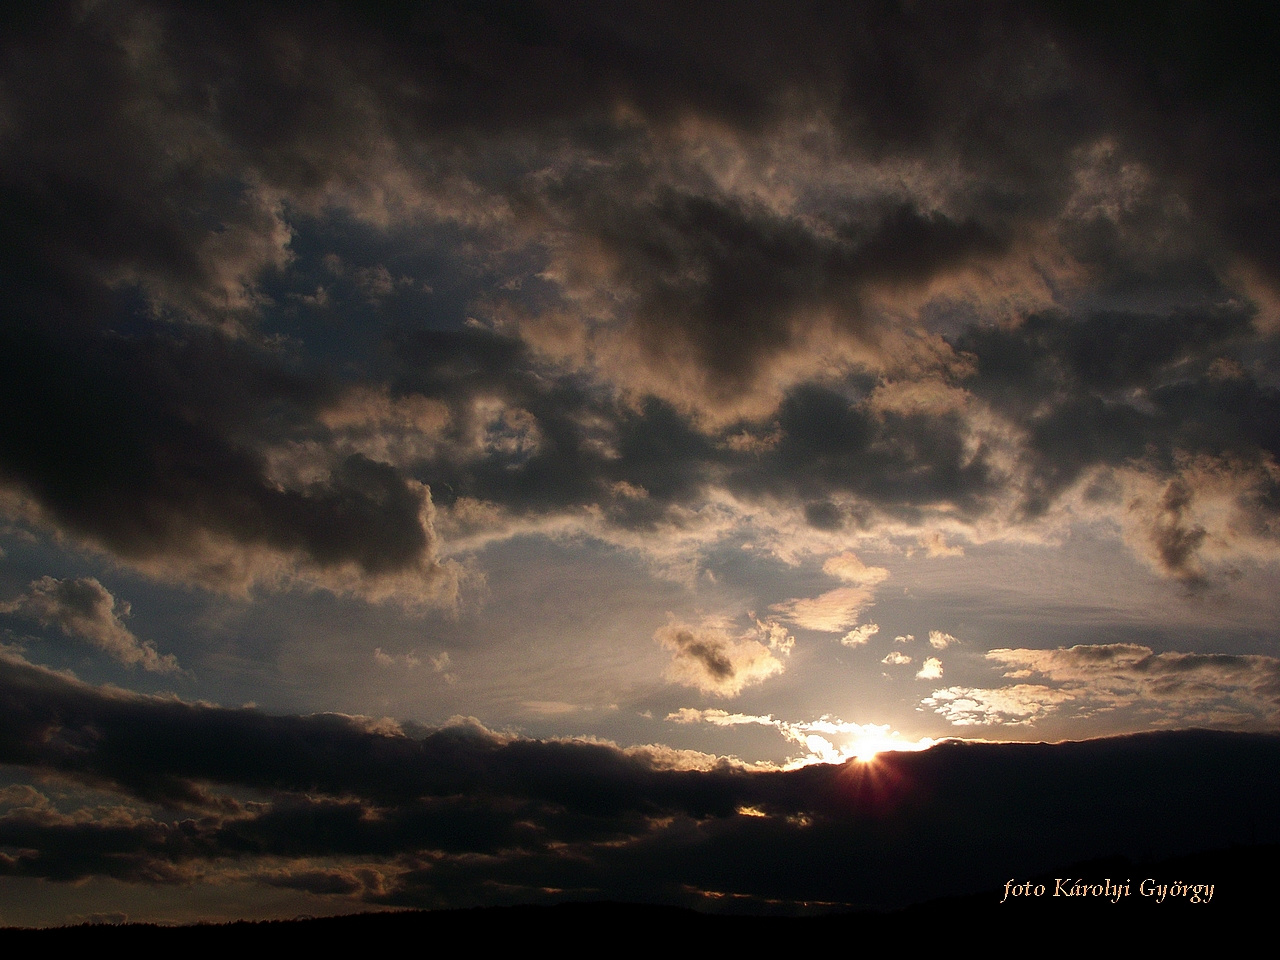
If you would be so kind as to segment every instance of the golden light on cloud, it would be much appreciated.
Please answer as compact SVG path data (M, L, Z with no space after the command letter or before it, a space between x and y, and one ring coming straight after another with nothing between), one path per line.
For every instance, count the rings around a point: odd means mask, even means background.
M939 679L943 674L943 667L939 658L934 657L930 657L925 660L923 665L916 675L917 679Z
M843 751L846 759L851 758L863 763L873 762L879 754L887 752L911 752L923 750L933 746L936 741L931 738L921 738L915 741L907 740L891 730L889 725L875 725L869 724L863 726L860 732L844 746Z
M784 768L791 769L816 764L842 764L853 759L868 763L882 752L925 750L937 741L926 737L913 741L904 737L888 724L860 724L829 716L806 722L790 722L767 715L732 713L716 708L702 710L683 708L666 716L667 721L681 724L704 723L726 727L750 724L774 727L790 741L804 748L806 753L788 760Z

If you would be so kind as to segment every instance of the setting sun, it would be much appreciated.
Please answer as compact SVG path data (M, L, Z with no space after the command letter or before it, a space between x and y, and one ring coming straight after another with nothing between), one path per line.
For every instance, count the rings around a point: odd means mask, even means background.
M878 726L868 725L856 737L846 743L842 751L846 758L850 757L864 763L871 763L879 754L887 752L912 752L926 749L937 742L931 738L924 738L914 741L909 741L890 731L889 725Z

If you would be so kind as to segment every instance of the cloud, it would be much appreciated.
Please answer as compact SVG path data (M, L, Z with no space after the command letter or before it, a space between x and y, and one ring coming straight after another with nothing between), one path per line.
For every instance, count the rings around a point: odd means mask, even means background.
M723 697L735 696L748 686L756 685L785 670L785 664L760 638L760 631L752 631L735 638L716 627L695 628L680 624L670 624L655 632L654 639L673 654L673 661L668 671L668 677L675 682Z
M6 788L0 820L0 874L65 883L109 877L148 887L237 881L310 890L339 904L452 907L500 902L544 902L549 888L593 891L624 902L692 903L701 891L724 891L747 903L869 903L887 907L989 887L991 876L1028 875L1102 855L1159 857L1277 839L1274 825L1249 813L1280 801L1280 742L1272 735L1188 731L1059 744L946 742L922 751L883 753L871 765L810 763L790 770L752 770L728 761L672 764L668 751L583 741L542 741L497 734L469 721L425 731L416 739L376 721L335 715L275 716L101 689L6 656L0 658L0 758L16 776L42 777L43 790ZM795 725L794 735L837 746L854 735L886 735L886 727L825 719ZM680 719L724 724L777 722L768 717L687 710ZM950 831L946 846L935 843L940 822ZM1113 815L1100 819L1089 814L1105 806ZM1046 802L1025 804L1028 789ZM56 787L57 804L40 799Z
M1080 719L1123 710L1158 724L1183 723L1233 727L1271 724L1280 710L1280 660L1260 655L1157 653L1142 644L1119 643L1086 645L1044 650L1000 649L989 651L985 658L1003 668L1005 677L1023 682L992 689L953 687L936 691L922 702L957 725L990 724L1032 724L1059 710L1070 709Z
M910 751L926 749L935 742L927 737L913 742L905 739L888 725L851 723L828 715L812 721L794 722L777 719L770 715L732 714L717 708L702 709L682 708L667 715L666 720L680 724L705 723L717 726L761 725L775 727L783 736L805 749L803 755L789 759L784 768L793 769L815 763L842 763L852 757L868 760L881 751Z
M1276 402L1276 392L1251 377L1222 379L1220 359L1247 353L1253 336L1250 311L1228 306L1189 308L1163 314L1137 312L1049 313L1033 315L1018 328L1000 332L971 329L955 345L976 360L968 385L981 402L1026 432L1018 454L1023 515L1038 516L1079 496L1075 509L1119 523L1134 551L1156 570L1197 590L1223 578L1238 561L1274 551L1276 530L1271 502L1276 483L1274 441L1254 416L1240 417L1241 410L1268 411ZM1054 395L1046 400L1042 384L1055 383Z
M733 713L717 708L698 709L690 708L682 708L667 715L666 720L680 724L707 723L718 726L732 726L750 724L773 726L781 722L776 720L770 715L756 715Z
M956 638L948 634L938 630L931 630L929 633L929 642L932 647L939 650L945 649L952 644L958 642Z
M945 537L941 532L933 531L928 533L923 533L918 537L918 541L929 557L955 557L964 556L964 547L948 545Z
M0 392L25 426L0 437L4 479L29 506L30 516L155 577L242 592L254 585L301 581L341 592L449 603L457 573L436 561L430 490L391 466L356 453L325 456L302 475L273 475L265 450L279 441L264 412L300 427L330 392L323 382L287 374L263 351L196 332L181 341L162 335L126 339L86 333L56 336L36 329L7 326L0 333L7 367Z
M890 665L904 665L909 664L913 661L912 657L904 654L899 651L892 651L882 659L882 663Z
M605 290L628 306L625 320L603 335L596 351L613 353L629 360L631 373L605 361L614 377L637 392L651 393L714 421L759 416L781 397L777 386L820 368L818 342L834 343L849 359L872 352L878 330L862 304L879 285L912 284L996 254L1005 243L997 228L896 198L858 209L832 208L829 212L780 210L743 195L667 183L656 170L653 179L605 197L589 193L581 223L587 237L564 252L574 261L557 269L575 298L605 300Z
M880 567L868 567L853 553L848 551L829 559L823 565L824 573L858 586L876 586L890 576L888 570Z
M840 632L855 624L863 608L873 601L876 586L889 576L888 570L878 567L868 567L853 553L847 551L827 560L823 567L823 572L852 585L828 591L815 598L799 598L775 604L771 608L800 627L827 632ZM877 626L864 636L856 631L850 633L841 641L851 646L861 642L876 631ZM850 642L850 638L862 635L862 640Z
M839 633L856 623L863 609L873 601L874 590L867 587L841 587L824 593L817 597L795 599L775 604L771 608L799 627L826 632Z
M951 540L1034 539L1046 519L1116 522L1137 555L1194 591L1227 583L1238 561L1273 558L1278 535L1273 328L1264 316L1280 285L1274 236L1276 159L1267 15L1173 16L1144 31L1075 12L921 4L899 10L799 5L782 32L714 17L558 8L358 12L339 3L321 21L299 10L195 12L160 3L126 9L58 7L13 27L5 68L0 207L13 230L0 241L7 298L0 315L0 482L24 519L157 578L236 592L291 586L446 607L456 599L460 569L443 558L524 533L586 531L677 566L769 514L789 518L764 536L794 555L816 535L912 540L931 557L959 555ZM841 590L779 607L798 626L846 633L875 584L848 577Z
M1215 711L1227 711L1239 723L1280 716L1280 659L1258 655L1204 654L1168 652L1159 653L1139 644L1076 645L1052 650L1005 649L988 651L987 658L1005 668L1008 676L1037 675L1071 693L1074 699L1095 709L1133 707L1167 718L1213 723Z
M1075 699L1074 694L1041 685L1029 684L1017 684L1006 687L993 689L970 688L957 686L934 691L932 695L922 700L923 704L932 708L954 725L963 726L982 724L1018 725L1029 724L1051 712L1061 705Z
M841 640L841 643L847 646L854 647L864 645L869 641L870 637L879 632L879 626L874 623L868 623L859 626L845 635Z
M1228 583L1242 562L1264 561L1274 554L1273 525L1267 504L1280 473L1271 458L1252 462L1232 457L1178 455L1169 476L1147 469L1123 469L1112 472L1111 481L1123 490L1125 510L1119 519L1126 541L1151 568L1182 583L1192 593Z
M928 657L924 661L920 669L916 674L916 678L928 680L937 679L941 677L943 673L943 668L940 659L933 657Z
M139 640L124 624L123 619L130 614L130 605L113 597L96 578L58 579L46 576L31 583L27 592L15 600L0 604L0 613L14 613L37 619L44 627L57 626L65 635L82 639L121 663L155 672L174 672L180 669L174 655L160 655L152 643Z
M7 143L0 188L9 222L30 227L5 242L6 315L0 397L16 422L0 442L0 471L46 523L147 572L232 590L300 582L348 594L449 599L457 585L424 509L470 499L504 512L507 534L575 520L624 541L632 531L671 530L727 493L756 508L788 503L813 530L872 530L888 524L936 557L960 553L942 536L998 536L1065 506L1093 471L1141 464L1158 492L1129 519L1130 541L1163 572L1198 589L1235 556L1275 542L1273 390L1249 293L1276 287L1272 239L1242 224L1269 223L1275 198L1263 187L1277 155L1258 65L1218 51L1258 49L1256 24L1230 14L1209 33L1164 26L1140 37L1086 15L925 5L907 12L794 9L785 36L683 16L652 33L642 12L581 15L547 5L517 24L505 10L363 15L338 5L324 28L294 13L165 14L162 4L116 12L52 10L45 28L22 26L11 43L32 53L5 66ZM427 280L351 238L369 230L448 239L448 274L481 279L429 325L401 323L392 303ZM1205 493L1174 464L1174 453L1211 458L1248 490L1231 522L1204 522ZM1160 65L1179 98L1108 52L1132 45ZM312 319L359 359L328 377ZM74 477L46 436L71 437L93 467ZM838 613L800 608L796 616L830 629ZM1222 88L1203 80L1200 63L1226 63ZM357 397L385 399L385 410L356 417ZM1169 131L1198 131L1170 151ZM1213 56L1175 56L1187 43Z
M412 670L421 665L421 661L416 654L411 652L397 655L386 654L381 647L375 647L374 654L374 660L379 667L390 669L398 667L407 670Z

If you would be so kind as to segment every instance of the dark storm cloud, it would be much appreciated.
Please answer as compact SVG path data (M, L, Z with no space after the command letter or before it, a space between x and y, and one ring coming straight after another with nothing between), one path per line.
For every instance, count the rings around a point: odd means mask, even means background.
M394 380L401 395L437 399L449 408L450 420L435 455L412 463L412 471L431 483L436 503L448 505L463 496L495 502L519 514L539 514L600 505L608 522L624 528L649 528L666 517L670 508L699 501L717 462L724 458L712 440L697 430L687 417L652 397L635 409L539 364L519 340L477 328L457 331L420 331L396 337L396 355L402 362ZM526 436L513 436L502 424L484 423L486 401L493 401L524 418Z
M759 898L891 905L981 886L1096 855L1164 855L1244 841L1270 842L1269 827L1252 813L1280 799L1280 746L1275 737L1191 732L1063 744L944 744L925 752L885 755L875 765L813 766L787 772L750 771L724 764L704 770L669 769L644 754L597 743L534 741L498 736L477 727L444 728L417 740L346 717L277 717L99 690L10 658L0 662L0 762L114 788L127 796L116 812L91 818L38 805L30 789L9 798L11 810L0 818L0 871L66 881L107 875L141 883L174 883L218 871L261 877L264 882L391 903L444 906L544 898L548 888L637 900L686 901L701 890ZM128 806L138 800L163 805L150 813ZM220 789L259 799L215 798ZM177 816L162 812L165 804L192 810Z
M607 523L640 529L673 517L672 509L699 504L719 484L748 499L804 503L808 522L821 530L870 523L877 514L919 523L934 510L972 521L1010 507L1023 518L1038 518L1091 471L1140 467L1160 484L1143 533L1157 566L1193 587L1207 582L1197 559L1208 535L1193 511L1204 480L1186 473L1188 458L1206 458L1225 474L1256 478L1230 494L1246 528L1266 538L1277 495L1264 465L1280 451L1274 425L1280 421L1275 390L1249 372L1258 343L1246 311L1227 308L1169 315L1108 312L1034 314L1020 327L973 330L954 341L957 353L973 366L956 380L1020 436L1015 473L987 441L973 436L966 411L878 408L869 384L855 381L842 390L812 384L788 392L762 449L746 449L706 436L687 416L652 398L635 410L544 372L515 341L482 331L423 334L403 350L413 369L402 382L423 395L455 404L454 431L465 435L477 396L492 395L530 414L536 438L526 449L504 452L455 446L413 468L436 485L441 503L466 495L532 514L600 505ZM1105 483L1088 496L1105 499Z
M417 333L401 350L410 365L399 384L412 393L448 402L454 415L436 456L413 463L412 471L432 484L436 502L447 505L462 495L496 503L523 515L599 506L608 525L644 530L676 516L676 509L703 503L713 485L722 484L746 498L807 502L806 515L816 528L835 529L859 517L833 505L826 497L855 498L890 515L916 520L930 509L959 510L962 517L979 518L991 510L1003 488L986 450L968 443L964 418L957 412L903 412L874 410L863 392L850 394L816 386L799 387L786 396L773 426L773 442L764 450L744 450L701 431L688 415L653 397L634 408L545 373L514 340L481 331ZM479 428L477 400L492 396L530 416L530 443L519 448L465 442Z
M793 346L802 327L812 325L815 314L826 310L842 316L842 324L872 340L859 299L860 292L875 284L925 280L959 263L999 252L1001 238L971 219L961 222L901 205L887 210L859 211L846 220L827 212L829 231L762 209L750 209L734 198L662 190L652 202L637 206L628 194L613 195L605 209L587 212L597 238L618 264L610 279L635 296L635 336L655 361L679 366L691 362L707 371L716 391L731 395L750 387L769 360Z
M736 474L733 483L745 490L756 489L813 500L834 494L855 495L892 512L930 506L954 505L973 517L984 512L983 498L998 489L984 451L967 449L963 419L956 414L878 412L870 408L865 397L855 400L829 389L810 385L791 392L779 412L780 443ZM831 521L829 512L819 514L819 524Z
M7 297L0 315L0 475L51 525L150 571L239 587L294 573L340 589L403 576L438 582L428 498L488 500L524 517L592 509L616 528L651 531L722 484L742 497L801 505L815 529L873 522L875 512L918 523L932 510L975 520L1018 498L1022 519L1042 516L1091 468L1144 462L1166 486L1145 538L1161 568L1193 585L1203 577L1196 489L1175 464L1186 451L1264 471L1277 451L1275 399L1250 309L1226 307L1238 267L1274 279L1276 119L1273 13L1247 4L1212 18L1200 7L1138 5L1104 18L1050 3L1033 7L961 3L714 6L498 3L357 5L54 4L14 17L0 62L0 271ZM388 336L391 370L361 354L344 373L395 396L437 399L449 413L434 450L400 458L347 449L316 423L349 389L255 344L283 311L263 294L319 275L291 244L297 223L340 211L366 224L448 223L467 235L457 248L496 288L483 302L569 317L585 342L547 360L533 323L494 333L403 328ZM976 364L974 376L936 375L994 408L1023 445L1012 479L971 429L970 411L875 408L849 359L833 360L812 335L825 319L841 351L852 341L889 371L912 364L868 300L941 283L960 270L985 275L1024 256L1037 276L1065 249L1103 300L1158 291L1196 304L1157 312L1073 308L951 338ZM1245 506L1260 537L1274 516L1275 484L1254 484ZM495 263L516 251L532 292L514 297ZM728 443L741 418L770 442L751 454ZM386 294L391 273L370 268L362 286ZM320 335L300 324L303 361ZM289 461L307 443L320 450L309 463ZM504 408L499 426L485 420L490 400Z
M193 330L183 337L44 332L7 312L9 321L0 328L0 399L10 414L0 437L0 475L36 502L58 526L129 561L153 567L166 558L191 564L195 578L211 586L241 586L255 579L253 555L300 557L303 566L322 570L350 565L369 577L432 566L432 533L422 520L427 493L388 466L354 454L333 465L325 478L287 486L273 475L263 447L283 439L279 427L298 429L333 390L319 380L287 372L268 352ZM238 552L231 559L218 555L221 542Z
M211 326L237 328L260 306L254 284L263 270L286 264L289 232L260 178L219 121L228 111L200 84L199 71L217 59L216 31L200 57L173 47L196 38L167 31L185 18L149 6L116 5L83 14L67 4L30 15L4 46L4 124L0 164L0 204L6 225L0 267L8 291L0 323L0 398L9 414L0 430L0 477L33 501L43 520L147 570L237 589L295 566L335 581L336 571L351 568L354 582L410 572L430 581L435 572L425 490L388 466L354 455L320 467L320 477L294 484L271 475L268 448L304 427L332 388L243 339L155 324L155 314L186 316ZM342 110L329 113L330 132L339 132Z
M1232 497L1240 513L1240 524L1263 534L1273 527L1277 498L1276 479L1268 467L1280 452L1280 395L1252 356L1260 345L1245 310L1221 308L1166 315L1102 312L1073 316L1061 313L1034 314L1015 330L973 330L956 341L956 347L977 361L966 386L1025 432L1024 462L1029 476L1022 507L1032 517L1049 508L1057 496L1093 468L1119 468L1141 464L1163 487L1152 507L1148 533L1158 566L1192 586L1205 583L1196 558L1208 534L1191 512L1205 479L1187 470L1188 461L1217 464L1217 474L1236 474L1241 480Z
M1133 3L1106 11L1086 10L1074 4L1047 4L1043 11L1087 67L1108 79L1108 119L1126 143L1154 168L1175 179L1195 208L1237 252L1268 277L1273 287L1279 279L1280 245L1274 226L1280 213L1280 199L1275 190L1275 171L1280 165L1280 144L1274 132L1280 128L1280 68L1269 52L1280 38L1280 19L1270 3L1244 3L1221 9L1206 3L1151 4Z

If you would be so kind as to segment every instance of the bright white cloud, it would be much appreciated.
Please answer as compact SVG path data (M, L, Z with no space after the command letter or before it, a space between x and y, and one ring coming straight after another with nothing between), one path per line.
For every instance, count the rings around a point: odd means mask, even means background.
M1075 699L1072 694L1041 685L1019 684L994 690L956 686L935 691L921 702L957 726L964 726L988 724L1019 725L1029 724L1051 712L1061 704Z
M879 567L869 567L852 552L847 551L827 560L822 567L825 574L855 585L875 586L889 577L889 570Z
M940 659L933 657L929 657L924 662L921 668L916 674L916 678L930 680L940 678L943 674L943 668Z

